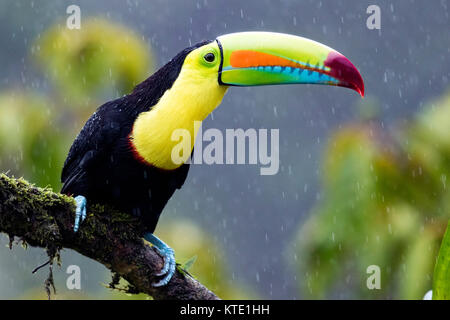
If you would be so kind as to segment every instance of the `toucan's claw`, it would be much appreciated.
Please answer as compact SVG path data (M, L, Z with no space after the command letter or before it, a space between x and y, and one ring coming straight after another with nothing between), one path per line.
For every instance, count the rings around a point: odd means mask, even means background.
M75 219L74 228L74 232L77 232L79 228L80 223L84 221L86 217L86 209L87 201L85 197L80 195L76 197L75 196L76 208Z
M154 287L166 286L171 279L175 272L176 263L174 257L173 250L171 255L170 253L164 257L165 264L164 269L157 275L160 276L165 275L165 277L158 282L153 284ZM164 270L167 270L166 273L161 272Z
M158 238L151 233L144 234L144 239L150 242L157 250L163 257L164 261L164 265L160 272L155 275L159 276L163 276L165 277L158 282L153 284L154 287L158 287L163 286L168 284L175 272L176 266L176 262L174 254L174 250Z
M164 257L164 263L165 261L163 268L160 272L155 275L159 276L162 276L168 273L171 268L172 263L173 265L172 261L175 261L174 257L174 253L172 249L170 248L166 251L165 252L159 249L158 248L158 252Z

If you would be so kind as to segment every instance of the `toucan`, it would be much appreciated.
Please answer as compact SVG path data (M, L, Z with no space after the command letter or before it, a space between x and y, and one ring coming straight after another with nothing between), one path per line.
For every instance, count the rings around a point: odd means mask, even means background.
M162 210L175 191L183 186L188 173L190 159L198 127L194 122L203 120L219 105L230 86L253 86L283 84L321 84L351 88L364 96L364 83L359 71L344 55L327 46L300 36L269 32L240 32L219 36L214 40L201 42L183 50L151 76L135 87L131 93L101 105L88 120L72 144L63 168L61 178L63 185L61 192L75 197L76 207L74 233L78 230L86 215L87 202L107 204L138 219L144 227L143 238L150 242L164 258L164 266L158 274L160 280L153 286L162 286L168 283L175 271L176 264L173 250L153 234ZM179 141L172 139L172 133L178 129L188 130L191 138L191 150L182 155L182 161L173 161L172 150Z

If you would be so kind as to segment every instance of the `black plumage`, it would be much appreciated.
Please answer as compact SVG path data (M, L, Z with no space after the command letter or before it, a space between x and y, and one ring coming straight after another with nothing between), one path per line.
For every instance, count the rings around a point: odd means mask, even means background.
M144 225L146 232L153 232L163 209L167 202L176 190L182 186L187 176L190 164L185 164L174 170L165 170L156 168L147 164L135 153L130 142L129 137L136 119L141 112L149 111L172 85L178 77L185 58L193 50L210 42L206 41L185 49L164 66L143 82L135 87L132 93L102 105L97 110L88 120L71 147L63 168L62 177L63 186L61 192L73 196L82 195L88 199L89 203L98 203L111 205L123 212L128 213L140 218Z

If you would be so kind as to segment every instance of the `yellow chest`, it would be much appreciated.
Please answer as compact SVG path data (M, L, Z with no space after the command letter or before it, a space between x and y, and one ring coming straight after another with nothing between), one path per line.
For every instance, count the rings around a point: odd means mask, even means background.
M141 157L149 164L162 169L171 170L175 169L179 167L188 160L192 151L196 136L198 127L195 123L204 120L220 103L228 87L220 86L214 81L200 77L196 77L189 68L184 68L173 85L171 89L166 91L157 104L149 111L141 113L135 122L130 139L137 153ZM182 163L178 158L175 162L172 155L173 148L181 143L189 143L190 152L182 155ZM189 141L180 141L176 134L178 130L184 130L184 132L189 132Z

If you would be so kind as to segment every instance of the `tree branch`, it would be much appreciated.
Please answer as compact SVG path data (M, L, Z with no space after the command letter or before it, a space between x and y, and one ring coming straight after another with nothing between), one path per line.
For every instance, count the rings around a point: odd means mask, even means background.
M163 267L163 259L150 245L146 245L140 235L142 234L141 225L134 219L129 216L99 205L93 205L88 207L88 215L77 233L73 233L73 225L75 214L75 204L74 199L65 195L55 193L48 189L34 187L22 179L10 178L0 173L0 231L9 235L11 240L15 236L19 237L31 246L41 247L46 249L50 256L54 256L63 248L69 248L101 263L113 272L128 281L131 286L131 291L135 293L145 293L156 299L193 299L208 300L219 299L216 295L194 279L177 270L168 285L156 288L151 285L158 280L156 274Z

